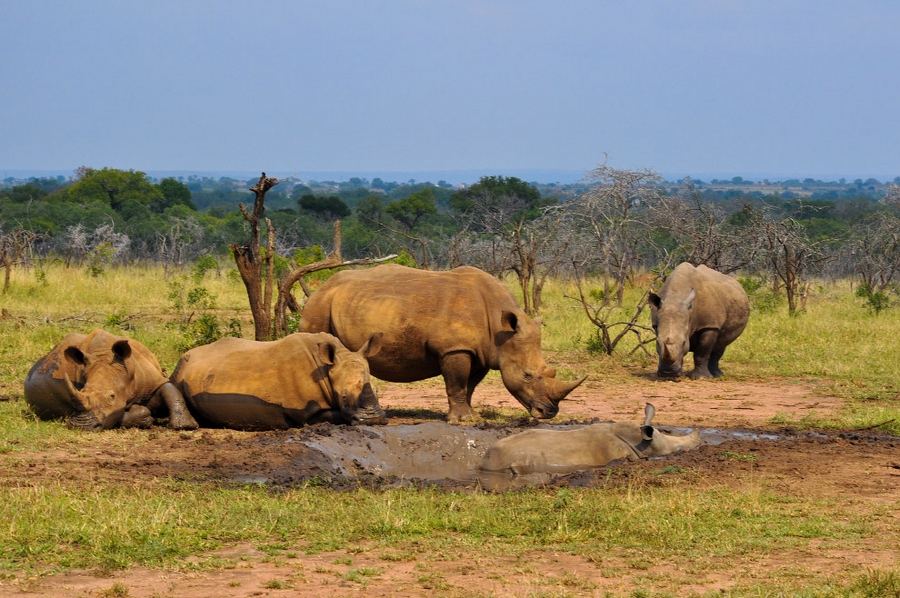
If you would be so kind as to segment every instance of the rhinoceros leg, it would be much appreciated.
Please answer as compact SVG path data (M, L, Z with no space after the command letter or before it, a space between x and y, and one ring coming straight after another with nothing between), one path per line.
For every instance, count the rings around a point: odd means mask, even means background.
M173 383L165 383L157 390L157 394L167 406L169 413L169 418L168 427L178 430L198 429L198 424L187 408L184 397L179 389Z
M719 366L719 362L725 351L713 351L710 356L708 368L710 372L713 377L722 377L724 374Z
M152 427L153 419L150 409L143 405L135 405L125 411L120 425L123 428L142 428L144 429Z
M694 369L690 375L690 379L696 379L709 378L713 376L709 369L710 361L710 357L718 337L718 331L713 329L706 329L697 333L692 344L692 348L694 361Z
M445 381L445 385L448 398L449 408L447 419L449 423L454 424L466 421L475 421L479 418L476 412L472 409L471 402L472 394L476 385L484 378L487 372L472 371L472 360L471 355L465 352L455 352L444 356L441 360L441 370Z

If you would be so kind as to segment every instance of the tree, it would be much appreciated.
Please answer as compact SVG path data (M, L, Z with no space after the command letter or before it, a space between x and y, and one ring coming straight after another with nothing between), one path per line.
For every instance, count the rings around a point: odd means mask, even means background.
M570 203L569 208L572 217L583 229L590 247L582 247L581 269L589 268L594 261L604 275L604 291L608 296L613 289L617 289L617 306L622 305L625 282L639 263L640 246L649 236L645 207L659 203L661 192L658 186L661 181L659 175L650 170L632 170L614 169L604 164L590 173L587 178L593 185Z
M534 315L540 310L542 303L542 290L548 279L553 273L568 250L569 240L559 234L564 224L565 211L557 209L547 209L541 217L530 221L521 220L516 223L510 232L512 251L511 267L516 274L523 297L523 309L530 315Z
M159 187L152 184L143 172L131 170L127 171L103 167L99 170L83 166L76 170L77 181L64 191L66 198L70 201L78 203L85 203L96 202L108 205L118 213L127 201L133 199L146 206L156 206L165 204L166 199Z
M265 218L268 232L265 250L260 246L260 225L265 211L264 202L266 192L281 181L277 178L269 177L263 172L257 184L250 188L255 196L253 211L248 211L243 202L238 205L244 220L250 225L250 240L244 245L230 244L238 270L246 287L255 329L255 340L260 341L271 340L273 333L271 323L271 310L274 279L274 249L275 233L270 220Z
M537 188L515 177L485 176L469 188L452 195L450 202L464 231L455 246L460 249L467 245L477 251L470 256L470 261L497 277L501 277L511 266L517 240L521 241L525 223L541 215L541 208L545 204Z
M747 207L749 211L749 223L747 227L747 235L755 242L756 248L748 250L758 256L764 263L760 265L771 273L773 282L773 289L777 294L780 284L784 286L790 315L796 314L805 297L801 292L801 285L804 278L823 264L827 258L819 249L817 245L809 240L805 229L799 221L791 217L778 220L768 219L766 210Z
M150 209L156 212L160 213L171 207L178 205L182 205L187 207L194 211L197 209L192 200L191 192L187 185L173 178L163 178L158 185L163 197L163 201L151 206Z
M12 268L21 260L27 249L29 249L37 236L36 233L20 228L16 228L5 231L0 227L0 262L2 262L5 272L3 294L7 294L9 289Z
M430 188L426 188L412 193L405 198L391 202L385 207L385 212L391 216L406 227L408 232L412 232L423 218L437 212L434 199L434 194Z
M670 269L682 261L697 265L703 264L723 273L735 272L747 263L747 255L741 248L741 240L733 226L729 226L727 216L719 205L704 200L691 180L685 179L677 193L656 195L654 202L648 206L649 221L655 237L659 237L659 231L665 231L668 246L657 248L659 255L667 257L665 269Z
M350 208L338 196L330 195L331 196L308 194L304 194L298 199L298 203L301 210L307 211L322 220L331 220L348 217L351 213Z

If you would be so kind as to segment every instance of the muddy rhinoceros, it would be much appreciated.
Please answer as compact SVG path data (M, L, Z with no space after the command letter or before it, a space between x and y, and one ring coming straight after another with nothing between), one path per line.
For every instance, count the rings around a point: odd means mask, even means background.
M488 449L481 466L481 471L508 473L523 475L534 473L565 473L603 466L618 459L636 459L663 456L696 448L701 442L698 429L684 436L673 436L662 433L650 424L656 409L648 402L645 407L645 420L643 425L629 422L599 423L569 430L535 429L512 435L498 441Z
M583 381L564 382L555 378L555 370L548 368L541 351L541 322L527 316L508 289L496 279L474 267L461 267L445 272L423 271L391 264L364 270L339 272L312 294L303 310L299 329L308 332L331 332L350 348L360 347L375 330L385 331L384 347L370 363L372 374L381 379L394 382L412 382L443 375L449 404L448 421L454 423L477 418L471 404L473 391L490 370L499 370L505 387L535 418L551 418L557 414L559 402Z
M723 376L719 363L727 346L740 336L749 321L750 305L746 293L738 281L733 278L702 265L696 267L686 262L677 266L668 277L659 292L649 294L652 324L657 336L656 343L659 357L657 375L663 378L681 377L683 357L689 352L693 353L694 369L689 375L693 379Z
M294 333L276 341L256 341L234 338L225 338L191 350L183 355L171 378L183 393L193 413L203 425L244 430L262 430L285 429L319 422L385 424L386 419L370 380L367 358L378 354L382 334L375 333L354 353L329 334Z
M118 427L150 427L154 416L168 417L168 426L177 429L193 429L199 427L188 410L181 394L164 373L156 357L146 346L134 340L114 335L96 328L88 334L71 333L32 366L25 380L24 395L27 402L40 419L67 418L69 427L90 430L108 429Z

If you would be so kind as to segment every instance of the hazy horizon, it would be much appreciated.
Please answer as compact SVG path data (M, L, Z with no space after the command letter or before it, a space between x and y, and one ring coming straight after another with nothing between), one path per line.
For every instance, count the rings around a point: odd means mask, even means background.
M344 182L356 177L370 181L379 178L386 182L405 183L409 181L437 183L441 181L454 185L476 183L483 176L496 176L515 177L525 181L546 184L572 184L583 180L590 173L571 170L511 169L472 169L468 170L402 171L298 171L294 172L267 170L266 175L278 178L294 178L302 181L335 182ZM874 179L886 184L893 182L899 175L876 175L870 174L848 175L809 175L805 174L785 175L758 173L737 172L733 173L693 173L677 175L672 173L658 173L666 182L682 181L686 176L696 181L729 180L741 176L745 181L774 183L790 180L804 180L808 178L827 183L838 183L842 179L849 183L858 179L865 180ZM137 168L124 168L143 172L153 179L188 177L192 176L218 178L226 177L238 180L252 180L259 177L262 171L253 172L244 170L144 170ZM31 178L55 178L62 176L68 179L74 176L75 170L65 171L57 169L19 169L13 170L0 168L0 182L10 178L17 180L27 180Z

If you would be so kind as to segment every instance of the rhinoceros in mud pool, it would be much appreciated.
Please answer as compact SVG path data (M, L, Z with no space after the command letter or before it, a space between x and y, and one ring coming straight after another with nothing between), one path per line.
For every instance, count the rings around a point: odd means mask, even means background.
M263 342L234 338L225 338L189 351L181 358L171 379L184 394L193 413L203 425L244 430L262 430L283 429L321 422L358 424L385 424L386 418L371 383L367 358L377 354L381 345L381 333L376 333L356 352L349 350L333 335L296 333L279 340Z
M672 436L660 432L650 424L656 409L647 402L645 409L645 420L643 425L627 422L599 423L568 430L536 429L530 430L501 439L491 446L486 453L481 468L485 472L499 472L520 475L535 473L565 473L603 466L615 460L657 457L690 450L700 445L699 429L685 436Z
M176 387L170 383L154 354L144 345L132 339L120 337L97 328L87 335L75 333L69 334L54 348L32 366L25 380L24 391L25 399L40 419L68 418L69 427L91 430L108 429L118 427L150 427L154 417L168 417L168 426L175 429L193 429L199 427L187 408L183 397Z
M448 420L451 424L478 418L471 404L473 391L490 370L499 370L505 387L535 418L552 418L558 413L558 403L583 381L563 382L555 378L555 370L548 368L541 354L541 322L527 316L508 289L499 281L477 268L463 267L443 272L423 271L392 264L364 270L339 272L312 294L303 310L300 331L333 333L349 348L359 348L376 329L386 332L382 351L370 363L372 374L378 378L393 382L412 382L443 375L449 404Z
M649 294L652 324L657 336L656 343L659 357L657 375L663 378L676 378L682 375L683 357L693 351L694 369L690 374L691 379L719 377L723 374L718 364L727 346L740 336L749 321L750 304L746 293L738 281L733 278L702 265L696 267L686 262L677 266L658 292Z

